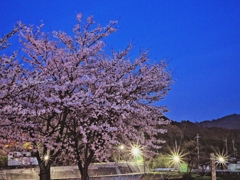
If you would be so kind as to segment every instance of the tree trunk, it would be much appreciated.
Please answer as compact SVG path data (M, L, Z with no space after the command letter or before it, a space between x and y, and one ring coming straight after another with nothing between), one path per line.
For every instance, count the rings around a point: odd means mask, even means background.
M44 161L42 161L39 165L40 170L39 177L40 175L40 180L51 180L50 169L50 165L48 162L46 165Z
M86 165L82 166L81 162L78 162L78 167L80 171L81 175L81 180L89 180L88 169L88 165Z

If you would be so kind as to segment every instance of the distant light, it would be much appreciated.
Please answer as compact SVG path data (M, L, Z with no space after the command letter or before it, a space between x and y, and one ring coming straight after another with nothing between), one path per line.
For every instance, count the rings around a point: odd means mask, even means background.
M134 156L138 156L140 153L140 149L137 147L133 147L132 149L132 153Z
M219 157L218 158L219 163L225 163L225 158L221 156Z
M49 156L47 155L44 156L44 161L48 161L49 160Z
M124 145L120 145L119 149L123 150L124 149Z
M177 155L176 154L173 158L174 162L176 163L180 162L180 157Z
M169 155L170 165L174 167L176 169L174 170L179 170L180 165L184 162L183 159L183 158L186 154L179 150L181 149L177 148L172 150L171 149L171 154Z

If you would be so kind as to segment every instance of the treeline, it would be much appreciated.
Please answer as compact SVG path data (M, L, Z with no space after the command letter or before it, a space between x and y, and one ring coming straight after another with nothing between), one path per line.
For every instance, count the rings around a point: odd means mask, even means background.
M164 138L167 142L166 145L175 144L175 140L176 141L181 145L183 145L187 142L194 140L195 143L196 139L196 135L199 134L200 137L199 140L200 145L202 149L209 150L208 154L209 153L213 151L217 148L221 150L226 150L226 146L227 144L228 153L229 155L233 155L233 142L234 140L234 145L237 150L240 144L240 138L239 130L233 130L215 127L204 127L198 126L198 124L190 122L191 121L183 121L181 122L172 122L168 127L168 133L164 134ZM227 143L226 145L226 141L227 139Z
M189 172L193 168L200 167L203 169L207 167L210 161L209 159L210 153L215 153L216 157L219 156L223 156L228 157L227 161L236 162L239 157L238 152L240 149L240 135L239 130L233 130L215 127L203 127L189 121L184 121L180 122L172 122L167 128L168 132L166 134L162 135L166 142L160 150L158 156L154 157L150 163L150 167L152 168L173 166L173 162L171 160L173 154L181 154L182 162L185 162Z

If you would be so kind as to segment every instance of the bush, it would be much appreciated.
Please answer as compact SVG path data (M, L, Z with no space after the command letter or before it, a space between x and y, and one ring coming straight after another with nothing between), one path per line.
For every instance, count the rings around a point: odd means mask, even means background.
M7 162L8 162L7 156L4 156L0 155L0 167L6 167L7 166Z

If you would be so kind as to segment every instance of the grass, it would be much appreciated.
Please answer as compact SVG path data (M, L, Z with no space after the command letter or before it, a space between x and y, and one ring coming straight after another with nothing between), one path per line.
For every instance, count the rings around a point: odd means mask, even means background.
M210 173L204 176L202 176L198 174L192 174L190 175L178 172L176 172L170 171L172 172L157 172L149 173L143 176L142 180L159 180L163 179L167 180L212 180L211 174ZM219 173L218 175L217 173L217 180L240 180L240 174L236 173L227 173L223 174Z

